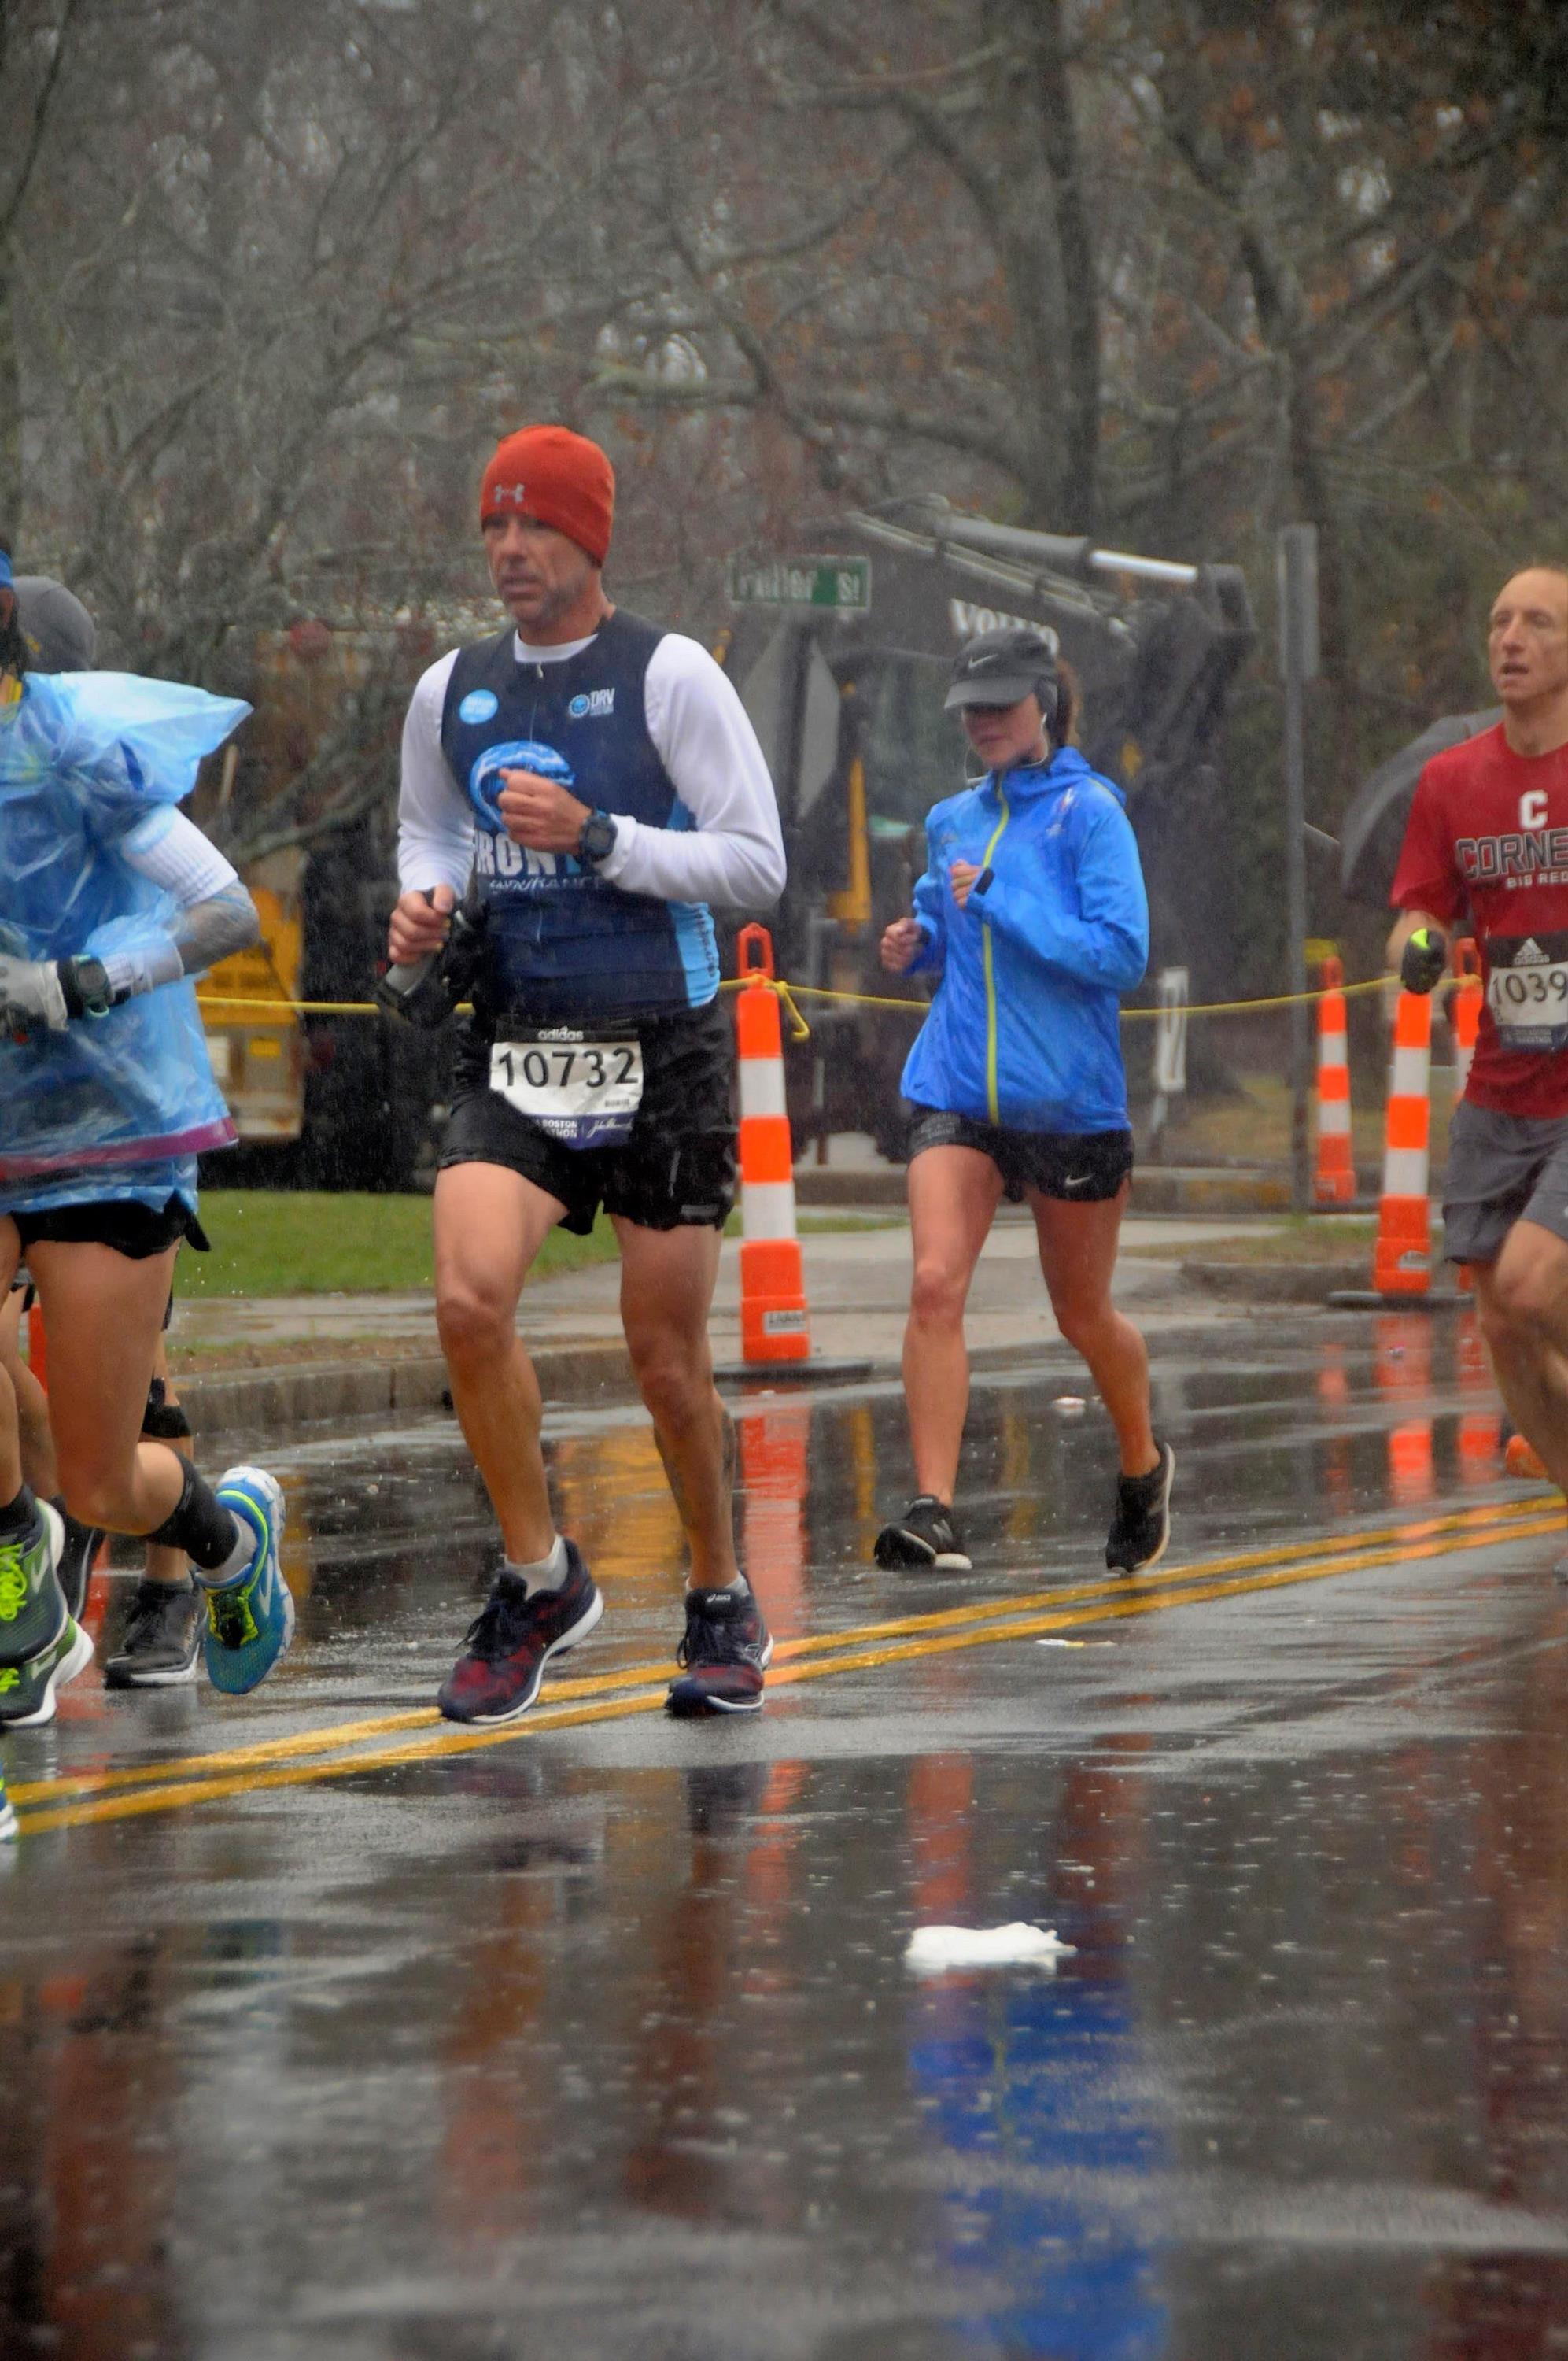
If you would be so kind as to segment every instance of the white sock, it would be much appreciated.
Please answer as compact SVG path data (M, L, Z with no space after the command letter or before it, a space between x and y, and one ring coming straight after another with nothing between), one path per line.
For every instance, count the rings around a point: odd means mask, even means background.
M565 1538L557 1533L551 1551L540 1561L521 1564L507 1559L503 1569L524 1579L529 1596L546 1590L558 1590L564 1586L570 1569Z
M744 1574L739 1573L725 1585L710 1584L696 1587L688 1581L686 1588L701 1587L710 1591L727 1590L739 1593L750 1590L750 1585Z

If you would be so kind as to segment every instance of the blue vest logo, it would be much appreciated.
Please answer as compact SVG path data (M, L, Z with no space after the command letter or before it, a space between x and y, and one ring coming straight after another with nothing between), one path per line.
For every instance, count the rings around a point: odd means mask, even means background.
M459 718L466 724L478 725L492 719L499 709L499 699L494 692L487 688L477 688L464 697L458 708Z
M613 714L615 689L610 687L576 695L570 701L567 710L571 719L604 718Z
M497 835L505 833L497 798L501 787L499 774L508 769L526 770L569 789L576 783L574 770L555 750L539 741L507 741L483 750L471 767L468 784L469 796L481 826Z

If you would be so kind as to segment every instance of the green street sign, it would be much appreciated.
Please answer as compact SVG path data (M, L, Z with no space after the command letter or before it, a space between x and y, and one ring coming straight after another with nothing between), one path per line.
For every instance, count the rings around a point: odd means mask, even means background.
M871 562L868 556L807 556L755 560L735 558L730 561L729 588L730 601L737 606L761 605L787 606L863 613L871 610Z

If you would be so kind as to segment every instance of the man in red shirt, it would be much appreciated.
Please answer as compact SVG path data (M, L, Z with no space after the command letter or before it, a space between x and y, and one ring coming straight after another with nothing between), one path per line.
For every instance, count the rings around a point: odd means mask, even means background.
M1390 896L1400 912L1388 949L1409 990L1431 991L1448 964L1447 933L1465 911L1481 952L1486 997L1470 1080L1451 1129L1444 1201L1446 1257L1473 1266L1480 1319L1510 1419L1538 1453L1552 1480L1568 1492L1568 566L1531 564L1503 585L1489 617L1488 662L1504 718L1493 730L1435 756L1420 774Z

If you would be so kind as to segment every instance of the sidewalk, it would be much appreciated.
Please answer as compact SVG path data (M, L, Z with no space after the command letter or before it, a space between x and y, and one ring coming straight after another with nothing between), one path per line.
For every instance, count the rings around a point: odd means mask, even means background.
M180 1389L199 1429L273 1428L356 1415L417 1412L441 1407L446 1381L429 1295L337 1295L177 1302L171 1333ZM911 1274L910 1235L903 1222L839 1233L806 1234L802 1241L815 1357L866 1361L891 1370L899 1361ZM632 1388L619 1317L620 1266L611 1262L534 1283L525 1290L517 1323L537 1362L545 1396L555 1400L625 1397ZM1036 1265L1034 1228L1026 1217L1006 1213L997 1221L977 1271L967 1316L971 1354L978 1362L1046 1345L1058 1334ZM1188 1221L1132 1217L1123 1226L1124 1246L1157 1249L1154 1255L1126 1256L1118 1267L1115 1293L1146 1327L1222 1319L1223 1308L1183 1285L1181 1258L1221 1238L1267 1233L1274 1224L1263 1218ZM710 1329L718 1364L740 1359L739 1240L725 1240ZM243 1352L244 1368L178 1375L185 1353Z

